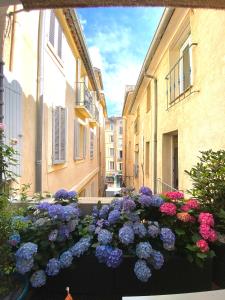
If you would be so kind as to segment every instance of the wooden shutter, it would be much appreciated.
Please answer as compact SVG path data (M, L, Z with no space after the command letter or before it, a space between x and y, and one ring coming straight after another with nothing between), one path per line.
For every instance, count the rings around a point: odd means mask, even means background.
M66 109L61 107L60 110L60 160L64 162L66 161L66 124L67 118Z
M75 160L80 159L80 125L79 123L75 118L74 123L74 158Z
M86 157L86 153L87 139L87 131L86 127L83 127L83 159L87 158Z
M53 10L51 10L50 17L50 22L49 37L49 41L54 47L55 35L55 15Z
M66 158L66 109L59 106L53 110L53 141L52 139L53 147L53 164L59 164L65 162Z

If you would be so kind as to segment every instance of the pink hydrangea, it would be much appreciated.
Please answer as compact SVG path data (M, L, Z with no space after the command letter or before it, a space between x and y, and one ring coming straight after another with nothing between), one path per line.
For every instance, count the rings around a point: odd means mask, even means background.
M176 215L176 205L172 203L165 203L160 206L160 210L161 212L166 214L167 215L173 216Z
M203 212L199 214L199 216L198 220L200 224L205 224L212 227L214 226L214 219L212 214L208 213L205 213Z
M191 223L195 223L196 222L196 218L194 216L190 215L190 220L189 220Z
M173 200L183 199L184 198L184 194L181 192L167 192L166 191L165 196Z
M186 204L190 209L199 209L200 207L200 203L195 199L191 199L187 201Z
M180 209L185 212L187 212L191 209L190 208L187 204L183 204L185 205L182 205Z
M202 240L198 240L196 243L197 247L201 249L199 250L204 253L204 252L208 252L209 251L209 247L207 242L205 240L201 239Z
M208 240L211 242L215 242L218 238L217 234L215 230L211 229L210 232L210 234Z

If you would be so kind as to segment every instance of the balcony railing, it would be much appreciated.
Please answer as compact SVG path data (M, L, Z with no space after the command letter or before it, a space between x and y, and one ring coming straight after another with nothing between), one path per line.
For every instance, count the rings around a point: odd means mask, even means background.
M92 116L89 121L89 123L90 123L94 126L98 125L96 124L99 123L99 112L95 104L93 104L92 107L92 112L91 110Z
M86 86L84 82L77 82L76 87L77 88L75 108L85 117L90 118L92 117L93 109L93 98L90 92Z

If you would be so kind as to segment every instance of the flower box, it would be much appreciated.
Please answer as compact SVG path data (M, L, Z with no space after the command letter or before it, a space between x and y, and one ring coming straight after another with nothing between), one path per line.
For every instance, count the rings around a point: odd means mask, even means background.
M37 289L33 289L30 300L43 299L55 299L53 300L62 299L65 295L65 288L69 285L72 296L77 296L77 299L91 299L100 299L99 297L103 297L102 299L122 299L122 296L131 296L154 295L183 293L205 291L211 290L211 261L209 260L205 263L204 267L200 268L181 257L175 256L169 259L169 260L160 271L152 271L152 276L146 284L137 279L133 271L135 259L131 257L126 257L120 267L116 269L111 269L102 264L99 264L97 260L94 256L84 256L74 261L73 268L63 270L58 276L49 278L45 286Z

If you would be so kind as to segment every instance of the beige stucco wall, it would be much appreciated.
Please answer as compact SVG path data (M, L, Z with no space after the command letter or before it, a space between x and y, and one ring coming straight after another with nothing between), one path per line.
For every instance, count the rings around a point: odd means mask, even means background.
M224 81L225 69L225 45L222 41L225 31L225 11L203 10L176 9L174 14L156 52L147 72L157 78L158 88L158 119L157 152L158 156L157 163L157 177L171 185L169 178L171 159L168 155L167 150L163 149L163 135L178 130L179 189L184 190L191 188L191 183L187 175L185 175L184 170L189 170L198 160L199 151L210 149L216 150L221 149L225 149L225 103L224 99L225 89ZM190 23L191 35L192 42L198 45L192 47L193 84L192 91L195 92L168 109L167 108L166 82L165 78L170 69L170 57L169 50L176 42L188 19ZM151 151L150 174L149 181L146 177L144 183L153 187L153 177L152 179L154 158L153 154L154 140L153 134L154 126L154 84L152 79L145 78L142 83L140 88L134 105L133 112L134 116L127 115L128 123L127 128L132 131L134 129L129 124L131 118L135 119L138 105L140 110L141 130L138 137L139 145L139 153L143 153L142 139L150 138ZM151 82L151 101L152 105L150 113L146 114L144 107L146 102L146 90L148 82ZM135 182L135 188L141 185L143 181L142 176L139 171L139 178ZM137 136L133 138L133 144L136 143ZM143 162L139 155L139 165Z

